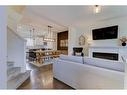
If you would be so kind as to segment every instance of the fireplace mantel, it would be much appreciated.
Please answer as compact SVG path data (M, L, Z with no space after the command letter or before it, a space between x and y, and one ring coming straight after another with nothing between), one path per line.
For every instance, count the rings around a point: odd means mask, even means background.
M122 61L122 56L127 56L127 47L125 46L126 47L120 46L92 46L90 47L89 48L89 57L93 58L91 57L93 57L93 52L107 53L117 53L119 57L118 56L118 61Z
M127 48L127 46L90 46L90 48Z

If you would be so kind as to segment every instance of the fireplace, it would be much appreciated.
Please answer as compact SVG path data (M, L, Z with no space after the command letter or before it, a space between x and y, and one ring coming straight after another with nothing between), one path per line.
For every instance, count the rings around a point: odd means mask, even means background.
M93 52L93 57L98 58L107 59L111 60L115 60L118 61L119 60L118 55L118 53L105 53L97 52Z
M127 47L117 46L93 46L89 47L89 57L92 58L94 57L107 59L119 61L123 62L122 56L127 56Z

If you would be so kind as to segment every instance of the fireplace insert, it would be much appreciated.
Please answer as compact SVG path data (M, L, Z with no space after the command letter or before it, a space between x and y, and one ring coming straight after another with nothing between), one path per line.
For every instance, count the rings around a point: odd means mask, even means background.
M98 58L107 59L111 60L115 60L118 61L118 53L105 53L97 52L93 52L93 57Z

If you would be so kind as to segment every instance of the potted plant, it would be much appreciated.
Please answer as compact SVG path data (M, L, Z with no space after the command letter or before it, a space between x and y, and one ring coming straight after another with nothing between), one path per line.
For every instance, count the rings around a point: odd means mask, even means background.
M127 39L124 35L120 40L122 42L122 46L126 46L126 43Z

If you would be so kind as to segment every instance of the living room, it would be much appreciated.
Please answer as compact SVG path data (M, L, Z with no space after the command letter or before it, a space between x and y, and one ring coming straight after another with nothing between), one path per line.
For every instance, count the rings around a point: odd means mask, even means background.
M7 87L8 85L5 80L8 76L6 75L8 66L0 66L5 72L1 81L3 81L3 86L0 87L2 89L15 89L19 87L23 83L24 85L18 89L62 89L126 89L125 80L125 68L126 64L127 52L127 48L126 44L127 38L126 39L127 34L126 30L127 30L126 24L127 16L126 10L127 6L115 6L87 5L82 6L8 6L8 23L4 23L7 24L7 29L3 26L4 31L8 34L4 34L7 38L3 45L6 47L5 50L2 50L4 58L3 62L8 63L13 63L14 60L16 64L13 66L21 67L21 72L27 75L22 82L13 88L12 84ZM47 59L50 64L43 66ZM36 58L29 56L31 54L36 54ZM6 7L1 7L1 11L5 11ZM45 72L38 72L42 67ZM23 82L28 79L29 76L31 80L24 83ZM31 53L30 49L37 49ZM5 19L1 19L1 21L6 22L6 17ZM30 81L32 85L32 81L35 81L31 87L30 85ZM75 47L78 52L74 51ZM97 33L101 30L101 34ZM50 72L46 73L49 69L50 69ZM52 74L49 78L48 74ZM67 31L67 33L63 34L62 33ZM27 57L26 51L29 55ZM32 66L33 69L28 68ZM39 81L44 80L43 83ZM3 51L7 52L6 55ZM78 56L72 56L76 54ZM98 58L92 58L96 56ZM34 72L35 67L37 67L35 71ZM44 53L49 55L44 55ZM11 79L11 76L8 77ZM42 49L46 49L45 51ZM48 59L52 59L51 61ZM6 14L1 15L7 15Z

